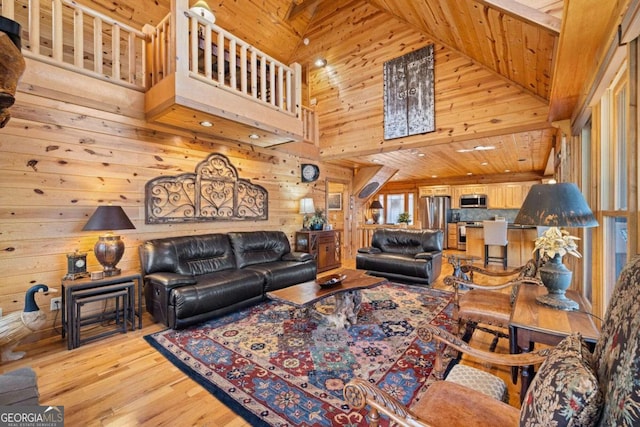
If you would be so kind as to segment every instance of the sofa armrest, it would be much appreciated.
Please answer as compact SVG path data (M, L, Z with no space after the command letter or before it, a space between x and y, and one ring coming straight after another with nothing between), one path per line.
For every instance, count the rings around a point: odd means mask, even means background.
M299 252L295 251L293 252L287 253L283 255L282 260L287 261L295 261L302 262L309 261L313 259L312 255L306 252Z
M358 253L361 253L376 254L383 252L378 248L373 247L369 246L369 247L358 248Z
M416 259L420 259L431 260L435 258L440 255L441 255L441 251L428 251L426 252L422 252L418 253L413 257Z
M145 280L146 280L153 284L158 284L167 288L174 288L187 285L193 285L197 283L197 278L193 276L167 272L160 272L151 274L145 276Z

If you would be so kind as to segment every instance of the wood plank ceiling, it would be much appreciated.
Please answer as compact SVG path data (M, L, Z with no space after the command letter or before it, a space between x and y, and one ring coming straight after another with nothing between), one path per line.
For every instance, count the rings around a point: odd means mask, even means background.
M626 8L628 0L599 2L597 14L573 1L553 0L240 0L209 2L216 16L216 24L285 63L297 61L308 71L308 99L316 99L321 131L321 159L356 169L380 163L399 170L394 179L437 183L444 180L491 181L529 179L543 176L557 133L551 122L570 118L595 70L587 66L565 70L554 69L556 58L560 56L565 66L578 58L580 64L596 63L610 41L611 26ZM346 66L351 62L364 68L372 61L381 69L390 49L397 49L396 56L429 43L436 43L436 127L440 111L447 114L447 105L471 104L476 109L477 123L462 123L460 128L440 129L433 135L396 141L383 141L377 132L370 129L383 127L380 111L340 105L358 98L352 92L363 88L358 103L380 102L383 93L367 91L365 75L357 82L352 75L358 71ZM88 6L137 28L159 22L170 9L170 0L77 0ZM440 63L442 70L470 69L482 93L463 92L439 73ZM321 76L312 63L320 55L336 62L351 74L348 81L339 70L328 77ZM588 22L590 30L579 36L586 42L579 53L574 43L563 43L562 29L568 28L575 32ZM500 119L493 119L484 111L494 108L509 110L511 105L514 112L499 111ZM372 26L364 38L356 32L366 27L359 21L368 21ZM412 45L388 41L401 34ZM468 151L477 146L495 146L492 151ZM480 122L493 120L492 126L481 130ZM439 85L452 90L450 94L438 92ZM359 121L367 128L358 130L353 123ZM568 40L575 40L576 34L569 34ZM349 141L342 145L340 135ZM349 91L352 98L341 97ZM566 49L558 53L558 48L566 45ZM467 85L473 83L466 74ZM379 52L370 46L381 46Z

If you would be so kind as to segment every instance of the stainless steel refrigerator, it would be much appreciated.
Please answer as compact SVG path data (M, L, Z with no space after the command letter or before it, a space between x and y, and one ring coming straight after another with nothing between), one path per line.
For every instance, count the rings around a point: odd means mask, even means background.
M447 228L450 220L450 196L426 196L421 198L419 208L419 212L421 217L422 227L426 229L438 229L443 231L443 248L448 248L448 232Z

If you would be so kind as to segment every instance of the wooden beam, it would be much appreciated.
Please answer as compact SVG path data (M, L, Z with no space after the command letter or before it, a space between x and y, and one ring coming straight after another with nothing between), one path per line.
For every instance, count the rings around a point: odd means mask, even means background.
M289 9L285 18L287 20L291 20L298 16L306 10L312 7L315 7L320 0L303 0L299 2L301 3L296 4L295 0L292 0L291 5Z
M560 35L561 20L551 15L545 13L516 1L512 0L476 0L480 3L488 7L499 10L502 12L519 20L523 20L546 30L555 35Z

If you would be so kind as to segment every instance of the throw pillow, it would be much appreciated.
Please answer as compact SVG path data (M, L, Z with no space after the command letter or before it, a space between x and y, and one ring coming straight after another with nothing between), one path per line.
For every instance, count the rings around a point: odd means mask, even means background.
M533 380L522 404L520 422L520 426L524 427L543 426L592 426L598 421L603 404L603 398L593 366L592 356L579 333L564 338L550 353Z

